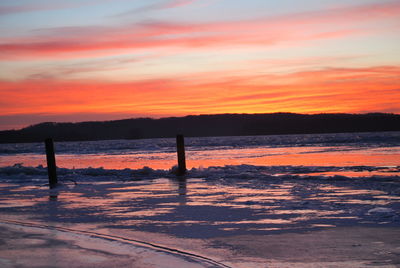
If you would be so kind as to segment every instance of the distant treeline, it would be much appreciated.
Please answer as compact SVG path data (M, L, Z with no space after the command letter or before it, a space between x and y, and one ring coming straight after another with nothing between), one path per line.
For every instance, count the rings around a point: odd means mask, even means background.
M58 141L75 141L121 139L136 139L151 138L174 137L179 133L189 137L214 136L268 135L281 134L335 133L348 132L400 131L400 115L379 113L367 114L323 114L309 115L286 113L276 113L272 114L236 114L206 115L164 118L160 119L143 118L96 122L66 123L42 123L19 130L0 131L0 143L29 142L42 142L46 137L51 137Z

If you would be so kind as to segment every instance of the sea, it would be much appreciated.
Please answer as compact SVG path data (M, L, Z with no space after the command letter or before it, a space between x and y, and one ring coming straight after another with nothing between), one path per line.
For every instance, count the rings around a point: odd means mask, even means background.
M371 133L306 134L302 135L243 136L219 137L185 137L185 144L187 168L197 171L203 170L204 172L213 167L229 167L239 172L243 169L248 169L252 167L264 167L273 175L278 175L284 173L288 175L297 175L302 172L316 174L354 176L365 176L397 174L400 164L400 132L375 132ZM57 167L71 169L101 168L115 170L148 168L154 170L172 170L177 163L176 142L174 138L161 138L159 139L122 140L87 141L79 142L55 142L56 159ZM0 144L0 167L20 166L31 167L46 166L44 142L36 143Z
M400 227L400 132L374 132L370 133L349 133L223 137L185 137L185 145L187 172L182 176L176 175L177 155L175 138L65 142L54 141L59 186L49 190L44 142L32 143L0 144L0 225L6 228L29 228L67 235L72 239L84 236L79 243L94 238L115 245L106 249L115 248L123 242L135 243L150 250L162 251L192 259L196 257L196 263L209 262L204 267L244 267L258 267L259 262L244 254L244 244L251 253L259 247L254 241L272 234L303 233L317 232L321 230L348 230L343 228L372 228L396 230ZM237 266L233 261L247 262L241 266ZM210 259L219 261L209 266ZM59 256L68 257L60 250ZM260 253L260 258L266 257Z

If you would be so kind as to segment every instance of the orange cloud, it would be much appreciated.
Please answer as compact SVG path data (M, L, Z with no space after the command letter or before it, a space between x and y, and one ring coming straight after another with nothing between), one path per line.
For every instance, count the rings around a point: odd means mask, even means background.
M193 75L192 78L148 80L122 83L84 81L30 80L16 82L0 81L1 98L0 115L37 114L57 115L78 114L145 114L151 116L220 113L243 113L290 112L312 113L329 112L345 112L388 111L396 113L400 112L400 66L379 66L367 68L328 69L279 75L266 75L217 78L213 81L202 75Z

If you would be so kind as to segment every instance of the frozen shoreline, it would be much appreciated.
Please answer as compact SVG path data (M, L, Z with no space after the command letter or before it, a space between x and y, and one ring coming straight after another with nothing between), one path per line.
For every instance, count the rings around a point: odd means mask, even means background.
M114 227L135 226L145 227L149 231L153 231L156 222L169 228L165 231L178 236L188 236L190 232L206 232L207 236L263 230L276 231L306 229L322 226L345 226L357 224L369 225L378 224L394 225L399 224L400 190L400 179L397 175L357 177L348 177L335 174L339 172L366 173L378 171L384 174L399 174L399 167L313 167L273 166L269 167L245 165L192 169L184 177L177 177L171 171L146 168L135 170L109 170L100 168L76 169L59 169L60 186L49 191L47 184L47 170L42 167L27 167L17 165L10 167L0 168L0 185L2 192L0 199L0 209L5 213L24 212L41 220L45 218L54 221L80 222L110 221ZM207 214L214 210L216 214Z
M35 236L35 230L6 225L7 220L15 220L40 225L45 225L138 240L203 256L232 267L316 267L328 265L332 267L361 267L371 265L386 267L395 267L400 264L400 245L395 238L399 236L400 224L400 183L398 167L377 167L359 166L355 167L259 166L245 165L191 169L185 177L177 177L168 170L155 170L151 168L116 170L98 168L78 169L59 169L61 186L49 191L47 184L47 170L43 167L16 166L0 168L0 187L2 191L0 198L0 221L7 230L18 230L8 237L3 233L0 238L5 241L23 236ZM32 256L25 246L24 240L15 246L15 253L23 255L28 264ZM352 177L340 176L336 172L350 172L362 175L378 172L388 175ZM107 262L101 254L89 250L100 267L106 267ZM68 248L82 242L63 237L59 242ZM111 243L110 250L118 250L118 246ZM131 256L125 260L144 257L138 254L137 258ZM153 267L169 267L156 263ZM7 257L6 251L2 250L2 258ZM59 247L60 252L64 252L65 248ZM78 255L84 252L75 251Z

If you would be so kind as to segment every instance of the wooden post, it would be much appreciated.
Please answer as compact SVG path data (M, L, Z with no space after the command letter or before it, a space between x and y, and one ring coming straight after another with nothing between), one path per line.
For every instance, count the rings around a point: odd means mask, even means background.
M178 163L178 175L184 175L186 172L186 166L185 153L184 136L182 135L177 135L176 138L177 149Z
M54 188L57 184L58 183L57 176L56 167L55 156L53 140L51 138L47 138L45 141L46 152L47 164L48 173L49 181L49 185L50 189Z

